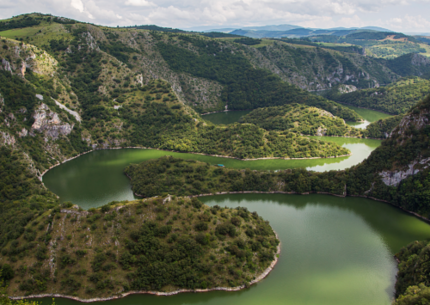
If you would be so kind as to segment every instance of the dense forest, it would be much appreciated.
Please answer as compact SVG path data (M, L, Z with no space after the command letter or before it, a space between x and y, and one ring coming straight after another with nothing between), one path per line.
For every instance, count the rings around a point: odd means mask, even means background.
M286 130L303 135L320 136L324 135L331 136L343 136L360 137L364 135L361 130L348 126L343 119L334 116L330 113L321 109L298 104L291 104L289 105L259 108L242 117L240 121L243 123L251 123L267 130Z
M429 241L416 241L401 249L395 256L399 262L398 267L399 269L396 284L396 295L397 299L394 305L402 305L425 304L430 301L430 282L428 262Z
M251 64L240 51L234 51L220 42L188 37L188 36L179 37L179 41L184 41L193 47L198 53L189 50L178 45L166 43L162 41L158 43L160 53L169 65L172 70L179 72L185 72L195 76L217 81L225 86L221 97L230 110L244 110L267 106L273 106L293 103L302 103L307 105L321 108L330 112L337 116L350 121L359 121L360 117L354 112L347 108L318 96L314 95L282 81L279 77L265 70L253 68Z
M377 110L392 114L404 114L412 107L430 93L430 81L428 80L417 77L409 77L398 80L394 83L384 87L369 89L358 90L350 93L340 94L334 89L327 97L340 103Z
M381 119L370 124L366 127L367 135L368 137L373 138L388 138L391 132L400 122L403 117L403 115L396 115L398 116L394 116L383 119Z
M186 160L170 157L163 157L127 167L124 172L131 180L133 192L143 197L150 197L155 194L166 193L184 196L222 192L237 192L248 191L305 193L314 192L324 192L342 195L345 191L344 172L333 171L326 173L320 173L310 172L303 169L282 170L278 172L268 171L258 171L230 169L192 160Z

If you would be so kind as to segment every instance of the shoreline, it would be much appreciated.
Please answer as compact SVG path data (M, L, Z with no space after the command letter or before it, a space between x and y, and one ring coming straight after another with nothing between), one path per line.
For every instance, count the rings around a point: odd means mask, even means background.
M405 209L393 203L383 199L379 199L375 197L360 195L349 195L344 192L344 194L336 194L328 192L308 192L302 193L291 191L293 192L277 191L226 191L224 192L220 192L201 194L187 196L190 198L197 197L202 197L222 195L239 194L274 194L297 195L308 195L313 194L324 195L328 195L342 198L351 197L357 197L376 201L386 203L393 207L401 210L406 213L418 218L427 223L430 224L430 219L427 218L419 214ZM141 198L151 198L149 197L145 197L139 194L133 192L134 195ZM127 176L129 179L131 177Z
M101 302L119 299L124 298L130 295L144 294L148 294L158 296L169 296L176 295L182 293L199 293L204 292L219 291L236 292L258 283L268 276L278 262L281 251L281 243L278 235L275 230L271 229L275 234L275 235L279 242L276 253L274 254L274 258L269 266L259 275L253 280L248 283L248 285L244 285L233 287L217 287L205 289L180 289L170 292L146 291L131 291L117 295L109 297L103 298L81 299L82 298L67 295L57 294L46 294L23 296L13 297L9 297L9 299L13 300L34 299L51 297L52 298L61 298L68 299L84 303Z
M362 109L364 109L374 111L386 114L392 116L396 116L396 114L395 114L391 114L381 110L371 109L372 108L363 107L351 104L338 102L334 101L342 105L346 105L356 107ZM397 115L401 115L399 114L397 114Z
M62 164L70 161L84 155L95 151L102 150L109 150L132 149L155 150L170 152L185 154L191 154L208 156L221 158L234 159L241 161L248 161L269 160L273 160L277 159L286 160L299 160L322 159L328 159L348 157L353 155L352 151L350 154L336 156L320 157L295 158L273 157L269 157L246 159L241 159L236 157L220 155L207 154L203 153L191 152L185 152L170 150L156 148L146 147L112 147L110 148L98 148L87 151L71 157L51 166L47 169L46 169L38 176L40 181L43 182L43 176L50 170Z

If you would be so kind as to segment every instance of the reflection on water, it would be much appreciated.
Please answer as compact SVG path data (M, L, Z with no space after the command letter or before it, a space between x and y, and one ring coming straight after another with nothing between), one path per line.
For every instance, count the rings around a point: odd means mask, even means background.
M353 110L357 112L364 120L370 122L368 123L372 123L381 119L387 118L393 116L388 114L374 110L361 108L349 105L344 104L342 105ZM355 127L360 128L362 127L359 127L355 126ZM352 125L349 123L348 123L348 124ZM357 125L360 126L362 125Z

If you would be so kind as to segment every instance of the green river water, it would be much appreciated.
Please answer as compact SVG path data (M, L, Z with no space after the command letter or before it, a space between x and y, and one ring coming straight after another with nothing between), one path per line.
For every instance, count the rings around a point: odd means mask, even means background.
M392 116L387 114L377 111L369 109L361 108L349 105L344 105L344 106L353 110L357 112L365 121L357 123L358 122L347 122L348 125L358 128L365 129L370 123ZM223 124L227 125L236 122L238 122L241 117L252 111L250 110L246 110L242 111L232 111L210 114L202 116L204 119L209 121L215 124Z
M269 221L278 234L282 244L282 251L277 265L267 278L248 289L238 292L187 293L169 297L159 297L147 295L134 295L118 300L108 301L109 305L142 304L160 305L211 304L236 305L240 304L307 305L389 305L393 297L397 267L392 255L409 242L430 237L430 225L387 204L366 199L349 197L345 198L323 195L242 194L204 197L200 199L207 204L234 207L245 206L251 211L256 211ZM351 149L354 155L348 158L321 160L283 160L243 161L188 154L181 154L152 150L131 149L96 151L68 162L48 172L43 178L45 185L64 200L78 204L86 209L102 205L113 200L132 200L133 196L128 180L122 173L123 168L129 164L166 155L180 156L214 163L222 163L229 167L263 169L278 169L302 166L318 170L347 168L361 161L379 145L380 141L357 139L330 138ZM57 305L79 304L77 302L65 299L55 299ZM50 304L50 299L42 299L42 304Z

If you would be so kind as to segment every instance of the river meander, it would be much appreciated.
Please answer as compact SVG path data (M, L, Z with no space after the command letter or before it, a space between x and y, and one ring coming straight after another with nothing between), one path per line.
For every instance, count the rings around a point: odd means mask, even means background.
M255 305L260 304L305 305L389 305L393 297L395 278L397 269L393 254L409 242L430 237L430 225L387 204L366 199L353 197L341 198L325 195L239 194L204 197L200 199L207 204L234 207L245 206L251 211L256 211L271 223L282 243L282 250L278 264L266 279L248 289L238 292L187 293L169 297L158 297L147 295L134 295L119 300L109 301L109 305L149 304L154 305L192 304ZM341 165L345 160L327 159L337 161L324 165L327 160L297 160L270 160L246 162L232 159L222 159L190 154L176 154L162 151L126 149L98 151L82 156L53 169L44 176L43 180L47 187L65 200L81 205L85 209L102 205L113 200L132 200L133 196L128 180L122 173L122 169L128 164L167 155L181 156L238 168L277 169L301 166L322 170L350 165ZM369 145L365 151L371 152L380 142L368 142L358 139L344 139L347 145ZM78 304L77 302L64 299L56 299L56 305ZM356 151L356 155L364 158L360 151ZM44 299L42 304L49 304L50 300ZM343 138L332 138L341 142Z

